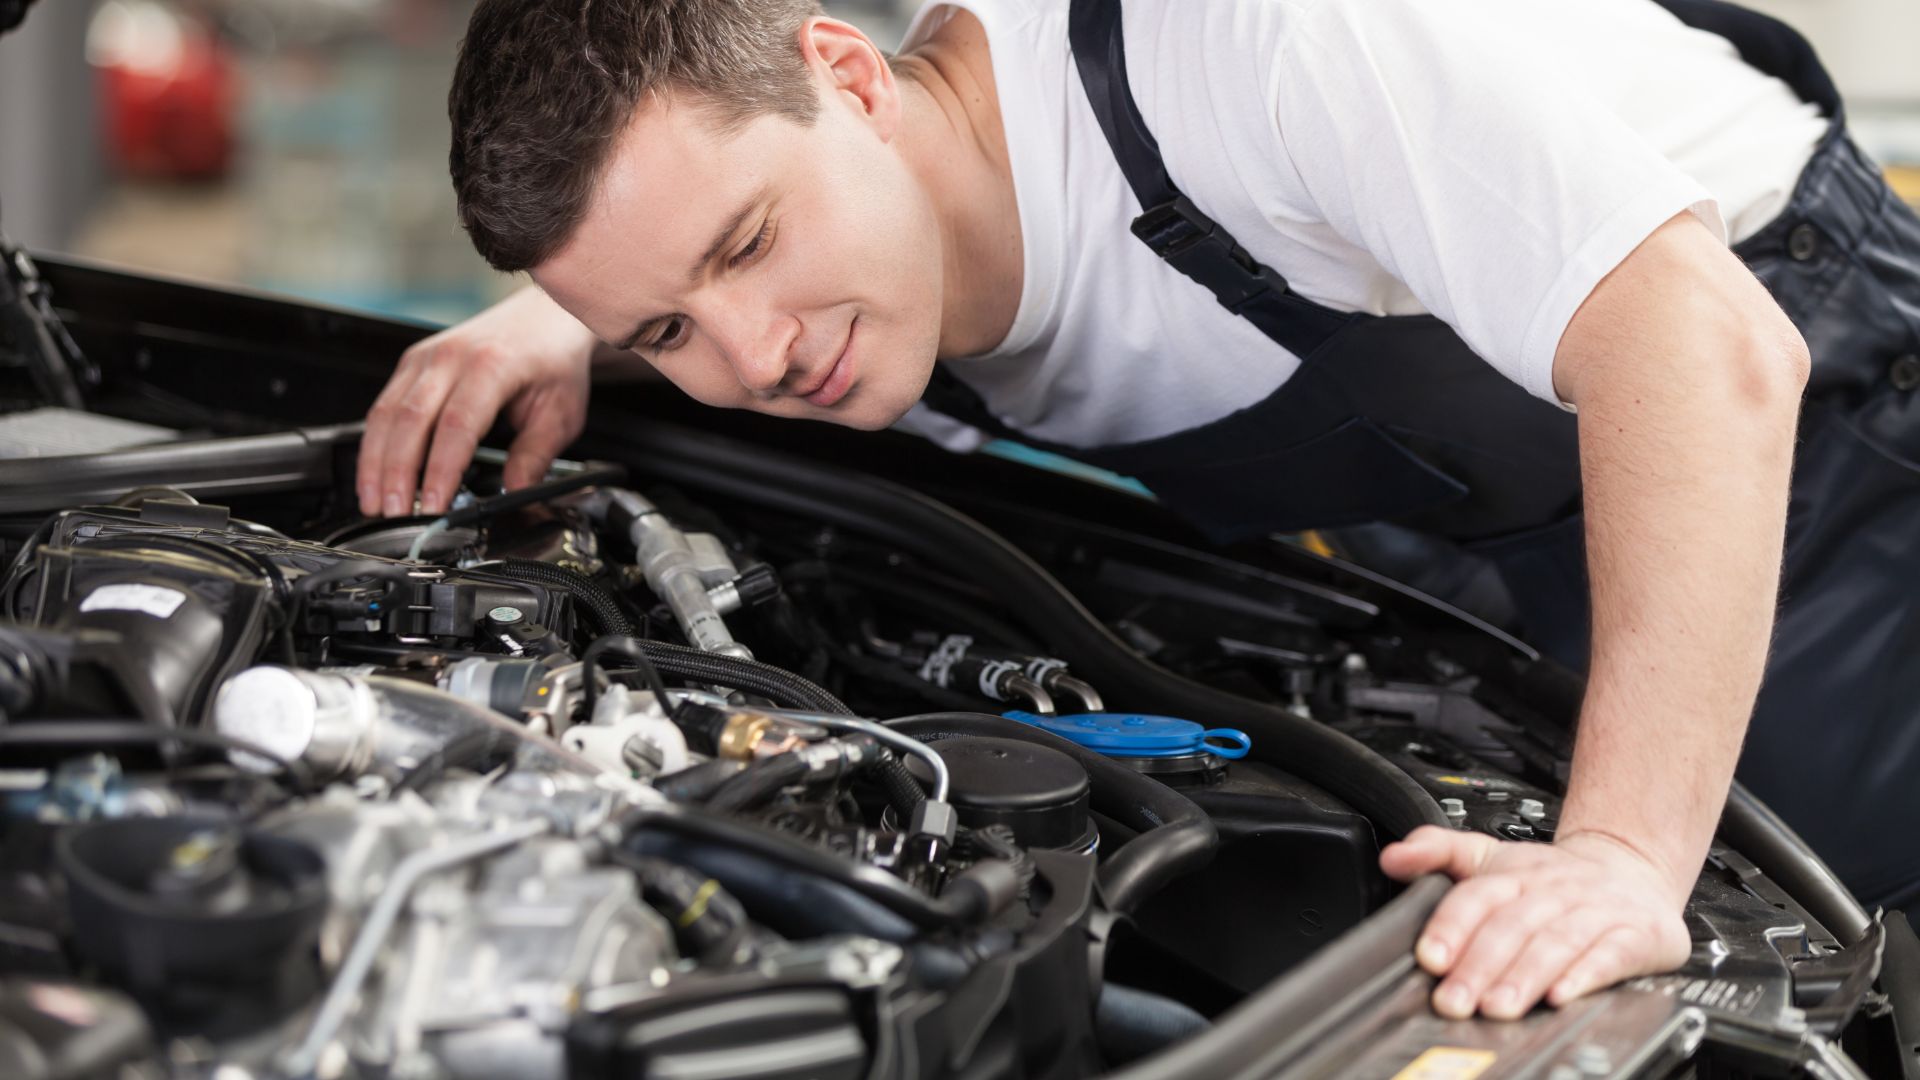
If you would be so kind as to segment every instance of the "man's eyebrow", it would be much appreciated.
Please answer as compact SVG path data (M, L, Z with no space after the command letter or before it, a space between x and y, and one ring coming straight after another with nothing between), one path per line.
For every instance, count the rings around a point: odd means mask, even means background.
M689 283L697 283L705 268L717 258L750 215L761 202L764 192L756 192L734 212L717 232L707 248L687 272ZM630 350L650 324L658 320L658 316L643 318L632 331L613 346L618 351Z
M745 201L717 232L708 247L688 270L687 276L690 284L697 283L705 270L721 253L762 200L762 193L756 192Z

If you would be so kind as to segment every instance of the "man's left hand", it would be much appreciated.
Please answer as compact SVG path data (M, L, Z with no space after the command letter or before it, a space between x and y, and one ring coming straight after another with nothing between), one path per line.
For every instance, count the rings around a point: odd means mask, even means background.
M1596 831L1562 835L1552 844L1503 842L1487 835L1425 826L1381 851L1381 866L1389 876L1405 882L1431 872L1445 872L1457 881L1424 929L1415 953L1422 967L1442 979L1433 996L1433 1008L1445 1018L1466 1018L1478 1011L1492 1019L1518 1019L1543 998L1554 1007L1626 978L1670 970L1687 960L1692 945L1681 914L1693 880L1679 881L1625 842Z

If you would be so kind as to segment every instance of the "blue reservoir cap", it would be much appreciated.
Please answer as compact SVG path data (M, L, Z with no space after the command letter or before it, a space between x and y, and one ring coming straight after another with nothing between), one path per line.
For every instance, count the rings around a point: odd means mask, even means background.
M1243 732L1230 728L1206 729L1194 722L1166 716L1104 712L1053 716L1044 716L1014 709L1002 715L1040 728L1101 753L1118 757L1172 757L1205 752L1229 759L1240 759L1248 753L1252 740Z

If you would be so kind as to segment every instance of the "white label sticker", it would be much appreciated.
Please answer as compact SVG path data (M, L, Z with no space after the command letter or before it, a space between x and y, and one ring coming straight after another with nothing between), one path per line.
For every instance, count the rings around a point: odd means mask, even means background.
M162 619L168 619L186 599L185 594L177 590L153 585L128 583L107 585L95 590L82 601L79 609L83 612L102 610L121 610L136 611Z

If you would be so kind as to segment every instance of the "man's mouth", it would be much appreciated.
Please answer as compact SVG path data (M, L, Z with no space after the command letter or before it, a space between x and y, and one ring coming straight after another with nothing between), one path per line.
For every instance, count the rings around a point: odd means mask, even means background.
M799 396L809 403L819 407L830 407L842 398L851 387L855 373L855 363L852 351L858 320L857 316L849 327L847 339L836 359L821 381L811 390Z

